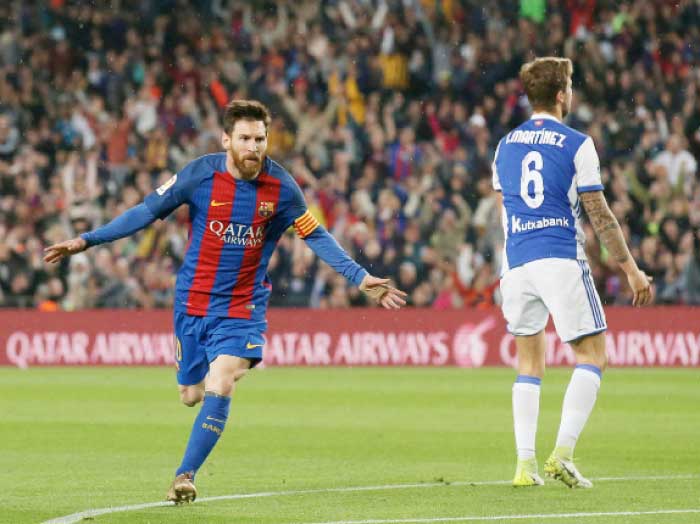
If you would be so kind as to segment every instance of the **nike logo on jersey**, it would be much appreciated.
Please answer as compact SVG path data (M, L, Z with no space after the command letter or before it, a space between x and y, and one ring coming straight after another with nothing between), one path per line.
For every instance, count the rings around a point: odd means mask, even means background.
M215 200L212 200L211 203L211 207L217 207L225 205L231 204L231 202L219 202Z
M215 421L220 423L225 424L225 421L220 419L215 418L207 415L206 420L210 420Z
M254 349L258 347L261 347L265 344L251 344L249 341L246 346L246 349L250 350Z

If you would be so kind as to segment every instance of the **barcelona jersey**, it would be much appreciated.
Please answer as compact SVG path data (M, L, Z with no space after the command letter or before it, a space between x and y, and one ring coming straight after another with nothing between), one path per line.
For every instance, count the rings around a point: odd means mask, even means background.
M184 203L189 206L190 227L188 244L183 263L177 274L175 301L175 311L195 316L213 316L245 319L255 322L264 322L267 305L272 286L267 275L268 263L281 235L292 225L303 239L320 226L308 210L301 190L290 174L270 158L264 160L260 174L251 181L235 179L226 169L226 153L205 155L193 161L145 199L145 204L156 217L163 218Z

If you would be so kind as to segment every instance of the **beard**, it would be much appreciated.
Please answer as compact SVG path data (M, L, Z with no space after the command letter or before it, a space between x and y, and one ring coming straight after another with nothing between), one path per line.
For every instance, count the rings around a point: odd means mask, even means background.
M258 174L262 166L262 155L251 153L236 153L231 147L230 152L234 165L243 179L249 180L255 178Z

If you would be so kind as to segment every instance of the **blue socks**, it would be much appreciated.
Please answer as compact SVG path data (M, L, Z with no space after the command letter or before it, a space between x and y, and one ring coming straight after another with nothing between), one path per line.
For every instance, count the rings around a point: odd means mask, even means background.
M195 421L181 465L176 472L176 476L185 473L190 473L193 477L204 462L216 444L224 429L229 413L231 398L220 396L214 393L206 392L203 404Z

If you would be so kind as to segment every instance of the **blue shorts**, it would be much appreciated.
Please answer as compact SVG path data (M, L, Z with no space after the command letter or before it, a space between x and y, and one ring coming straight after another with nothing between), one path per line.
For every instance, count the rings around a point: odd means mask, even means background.
M251 361L251 369L261 361L265 341L263 335L266 326L263 322L251 325L241 325L243 321L235 318L194 316L176 311L174 315L175 341L175 356L177 371L177 380L180 385L192 385L200 383L208 373L210 363L222 354L240 357Z

